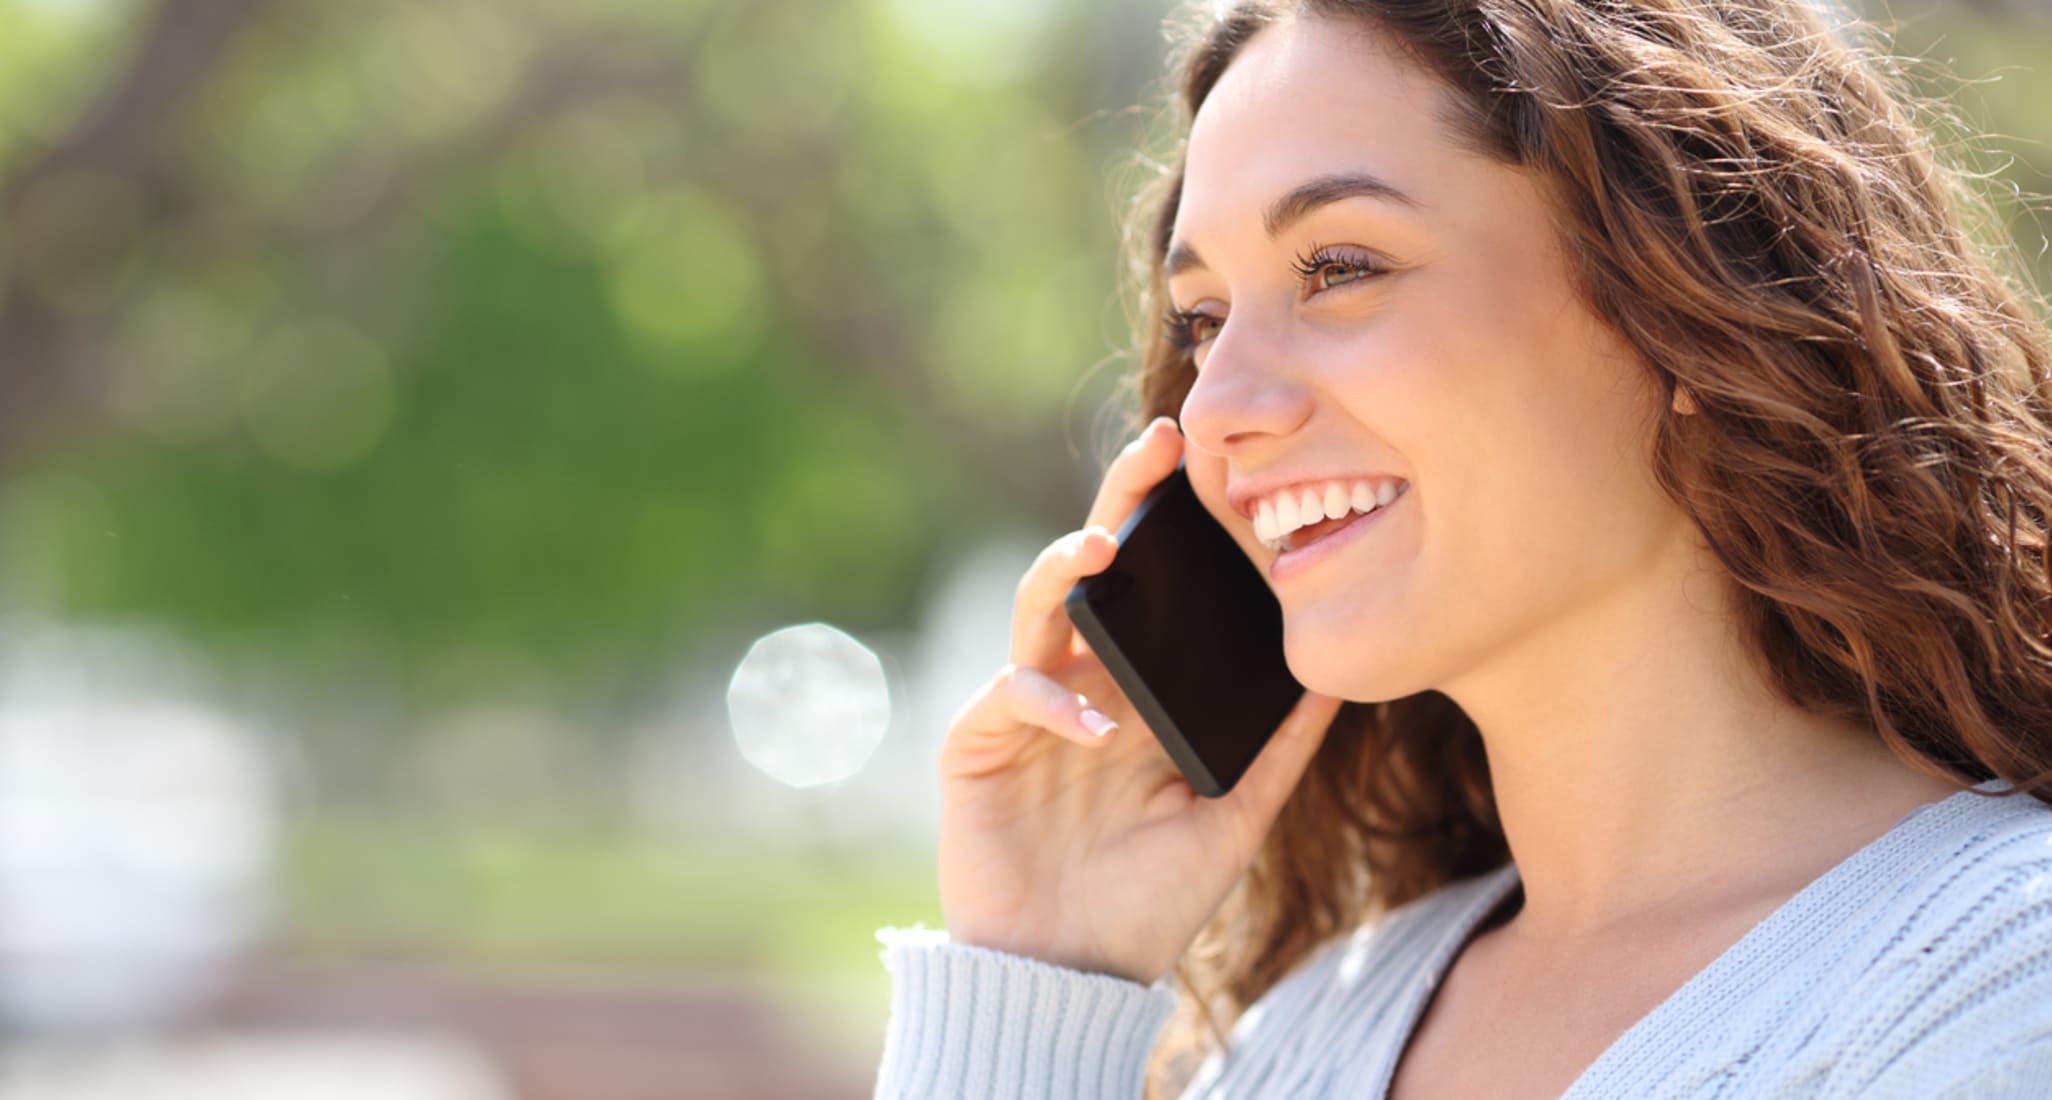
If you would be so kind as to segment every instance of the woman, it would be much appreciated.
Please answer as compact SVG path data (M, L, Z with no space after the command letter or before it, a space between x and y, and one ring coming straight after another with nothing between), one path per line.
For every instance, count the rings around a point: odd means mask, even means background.
M1798 0L1310 0L1236 6L1202 30L1181 70L1187 134L1141 239L1151 310L1138 391L1148 427L1111 465L1084 529L1050 545L1019 584L1009 665L958 714L941 751L940 889L947 931L880 932L896 987L879 1096L1114 1096L1199 1096L1588 1097L2052 1095L2052 444L2044 321L1966 232L1960 197L1886 79ZM1181 456L1204 504L1268 578L1284 610L1287 659L1308 692L1230 796L1196 798L1062 615L1061 594L1113 557L1109 534ZM1399 493L1365 514L1349 509L1359 482ZM1336 483L1341 515L1299 527Z

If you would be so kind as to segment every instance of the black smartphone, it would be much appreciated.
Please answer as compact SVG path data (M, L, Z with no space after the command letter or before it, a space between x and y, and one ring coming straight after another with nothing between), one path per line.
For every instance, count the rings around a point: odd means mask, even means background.
M1075 584L1064 602L1067 615L1198 794L1215 798L1230 792L1304 691L1285 664L1281 607L1255 565L1198 500L1180 461L1175 471L1151 491L1115 537L1119 547L1110 567Z

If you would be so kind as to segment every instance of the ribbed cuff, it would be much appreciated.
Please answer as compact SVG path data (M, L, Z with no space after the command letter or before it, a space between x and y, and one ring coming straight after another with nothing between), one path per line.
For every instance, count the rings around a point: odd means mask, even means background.
M880 956L893 978L892 1011L875 1095L878 1100L958 1100L970 1097L997 1100L1137 1100L1143 1095L1148 1056L1175 1006L1176 996L1165 980L1149 987L1113 976L1083 972L993 950L949 943L944 930L885 928L875 934L885 948Z

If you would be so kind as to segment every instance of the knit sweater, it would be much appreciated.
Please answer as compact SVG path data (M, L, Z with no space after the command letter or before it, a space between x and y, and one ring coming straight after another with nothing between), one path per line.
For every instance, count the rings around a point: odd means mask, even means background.
M1798 892L1616 1040L1573 1083L1562 1100L1677 1098L2052 1098L2052 809L2024 794L1998 799L1964 790L1916 811ZM1169 978L1147 985L948 941L945 932L917 927L878 930L893 985L891 1014L876 1091L878 1098L1033 1098L1138 1100L1150 1052L1176 1004ZM1515 864L1450 884L1320 946L1250 1007L1231 1030L1227 1049L1205 1061L1183 1094L1185 1100L1386 1096L1399 1055L1456 954L1519 881ZM1997 793L2009 785L1993 779L1978 789Z

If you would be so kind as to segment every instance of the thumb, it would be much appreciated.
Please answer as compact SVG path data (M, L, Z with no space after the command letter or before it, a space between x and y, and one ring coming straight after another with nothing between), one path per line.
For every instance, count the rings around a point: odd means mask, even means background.
M1344 700L1307 690L1229 793L1213 802L1219 812L1253 824L1265 832L1319 747Z

